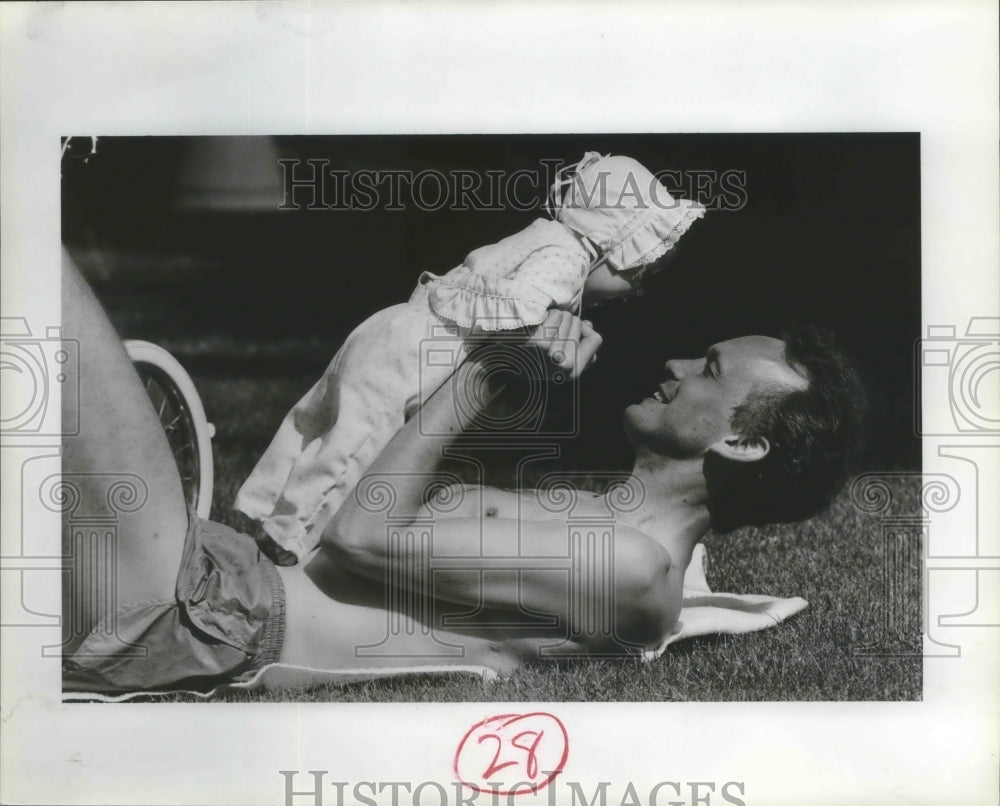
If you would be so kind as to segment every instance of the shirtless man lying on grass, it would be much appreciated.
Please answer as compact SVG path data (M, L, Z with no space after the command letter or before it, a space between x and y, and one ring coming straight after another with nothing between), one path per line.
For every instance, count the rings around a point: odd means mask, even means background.
M259 552L254 540L187 511L178 472L157 417L106 315L68 257L63 256L63 332L80 343L79 397L64 395L65 418L79 417L80 434L64 441L63 478L79 497L76 513L112 515L108 484L124 478L136 487L136 505L118 513L116 557L93 554L67 518L62 553L71 558L72 580L63 587L65 690L113 693L179 686L209 686L241 679L274 661L320 669L409 666L418 663L481 665L509 673L527 659L568 653L629 654L658 645L673 631L680 611L683 579L695 545L709 528L805 518L822 508L844 478L845 460L855 438L861 391L855 373L826 333L808 327L779 340L756 335L719 342L698 359L667 361L663 383L624 414L624 426L637 455L629 482L645 496L639 509L619 515L603 554L592 538L573 537L569 519L527 495L486 488L463 488L458 502L439 507L426 493L437 482L443 453L486 412L499 378L490 349L475 351L387 446L324 532L320 549L298 567L278 568ZM591 325L565 312L555 311L518 349L542 351L574 378L586 369L602 341ZM573 517L616 511L599 495L581 494ZM392 618L391 651L364 651L384 640Z

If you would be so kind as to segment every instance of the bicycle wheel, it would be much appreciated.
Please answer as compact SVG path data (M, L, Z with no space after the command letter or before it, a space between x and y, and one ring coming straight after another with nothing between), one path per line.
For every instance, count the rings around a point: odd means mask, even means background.
M125 348L137 371L162 425L179 472L186 500L202 518L208 518L211 510L214 479L213 458L211 440L215 432L214 426L207 420L201 400L190 377L180 364L168 351L153 343L139 340L125 340Z

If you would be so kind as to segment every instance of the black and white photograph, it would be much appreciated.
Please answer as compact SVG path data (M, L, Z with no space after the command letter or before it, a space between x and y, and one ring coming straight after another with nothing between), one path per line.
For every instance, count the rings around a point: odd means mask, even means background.
M548 2L534 4L379 2L12 3L0 8L2 331L2 553L0 800L5 803L260 804L751 804L987 803L996 798L1000 612L996 484L1000 483L1000 315L996 2L928 4Z
M869 498L887 484L900 509L919 509L919 440L914 437L914 344L919 336L919 136L914 133L849 134L119 138L70 137L63 143L63 239L68 251L63 321L92 287L138 371L88 389L83 361L79 419L149 396L167 436L163 475L176 476L211 537L193 536L185 515L169 557L138 540L135 559L119 559L117 627L80 631L63 673L67 693L113 695L237 682L240 700L903 700L921 697L919 533L888 544ZM106 474L93 493L103 497L122 466L153 505L152 469L134 469L119 447L150 460L154 437L141 430L131 445L110 444L102 433L80 466ZM206 584L228 591L246 573L268 580L236 595L248 610L238 632L195 613ZM186 569L164 580L163 608L127 616L129 575L149 601L149 567ZM183 386L159 364L150 342L181 365ZM81 591L64 588L66 609L96 594L81 583ZM181 639L156 627L163 618L192 630ZM202 666L206 635L225 657ZM141 508L136 533L157 532ZM181 585L194 591L185 605L172 600ZM269 605L285 614L272 633ZM482 675L448 676L450 666Z

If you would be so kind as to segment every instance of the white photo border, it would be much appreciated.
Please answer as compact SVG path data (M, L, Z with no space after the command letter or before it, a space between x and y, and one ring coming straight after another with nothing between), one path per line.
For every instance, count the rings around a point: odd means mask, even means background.
M620 132L917 132L921 133L923 336L963 338L977 321L1000 316L998 278L998 61L995 2L790 3L712 1L662 4L617 2L127 3L25 3L0 6L0 195L3 317L23 317L36 334L59 322L60 137L64 135ZM601 780L615 781L607 802L620 803L626 781L645 794L659 781L745 783L730 793L748 804L985 802L995 797L998 750L998 602L982 597L972 617L955 618L973 584L985 595L1000 575L996 490L1000 437L995 433L925 437L923 470L960 478L963 500L930 529L977 530L977 555L928 559L925 588L930 630L921 703L596 703L551 705L572 736L571 776L590 794ZM58 641L58 629L3 627L1 800L19 803L286 803L283 770L301 770L295 788L309 788L308 770L328 770L327 781L449 781L455 747L468 727L502 709L485 704L181 704L79 705L60 702L60 665L40 656L39 645ZM6 583L26 534L58 535L58 515L40 506L21 505L21 467L28 458L56 453L59 446L6 440L3 447L2 551ZM4 610L18 606L6 584ZM960 646L960 656L950 657L940 646Z

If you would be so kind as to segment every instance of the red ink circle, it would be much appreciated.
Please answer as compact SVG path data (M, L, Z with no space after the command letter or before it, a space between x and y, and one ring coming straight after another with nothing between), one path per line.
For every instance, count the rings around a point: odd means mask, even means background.
M513 795L532 794L544 788L563 770L568 756L568 735L564 726L558 718L546 712L531 712L524 714L502 714L490 717L472 726L461 739L455 754L453 769L456 779L477 792L499 795Z

